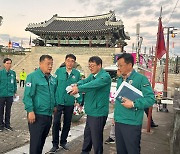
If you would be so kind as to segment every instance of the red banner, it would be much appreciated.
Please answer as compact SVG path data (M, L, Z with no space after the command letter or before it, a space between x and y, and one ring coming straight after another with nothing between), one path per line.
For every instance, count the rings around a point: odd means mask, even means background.
M157 57L158 59L162 59L161 58L166 52L165 44L164 39L163 29L162 24L161 18L159 18L158 35L157 33L157 43L156 47Z

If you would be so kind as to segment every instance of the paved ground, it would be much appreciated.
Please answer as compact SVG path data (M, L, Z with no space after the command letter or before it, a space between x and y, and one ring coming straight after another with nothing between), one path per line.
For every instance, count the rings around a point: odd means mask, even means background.
M22 102L22 101L18 101L13 103L11 114L12 112L11 119L11 126L12 126L14 130L13 132L9 131L6 131L0 132L0 153L3 153L8 151L17 147L19 147L23 145L28 142L29 138L29 136L26 118L26 113L24 109L24 105ZM18 93L19 97L20 95L20 100L22 99L22 96L23 88L19 88L17 93Z
M141 145L142 149L142 154L158 154L162 153L165 154L169 154L169 138L173 120L173 110L171 105L168 106L169 112L170 113L157 112L155 107L153 113L154 121L159 124L159 127L151 130L151 133L146 133L146 123L147 119L145 116L144 120ZM13 153L19 154L28 153L28 149L29 145L27 144L29 141L29 136L26 118L26 113L24 110L24 106L21 101L15 103L14 102L12 109L12 117L11 119L14 130L13 132L3 131L5 132L0 132L0 153L5 153L9 151L9 154L15 154ZM69 139L68 137L70 151L66 152L61 149L58 153L73 154L79 154L81 150L83 139L83 131L84 125L81 123L85 121L85 118L82 118L82 121L73 125L72 132L71 130L72 135ZM115 144L111 145L104 145L104 154L115 154L116 152ZM51 147L51 136L49 136L45 145L43 153L47 152ZM109 121L106 126L104 133L104 140L108 137L110 129L110 118ZM23 91L22 87L18 89L18 93L20 96L20 100L21 100ZM17 148L20 147L22 148Z
M146 126L147 118L144 118L143 130L142 131L141 150L141 154L170 154L170 132L172 128L173 116L173 112L172 105L168 105L169 113L159 112L157 112L154 108L153 113L154 121L160 126L157 128L153 128L150 133L147 133L146 128ZM81 136L76 139L69 144L70 150L71 151L66 152L62 150L61 150L56 154L80 154L82 146L83 140L83 136ZM111 145L104 144L104 154L116 154L116 151L115 144L109 144ZM104 135L104 140L108 138L110 130L110 125L109 125L105 128ZM93 154L93 149L91 153L92 154Z

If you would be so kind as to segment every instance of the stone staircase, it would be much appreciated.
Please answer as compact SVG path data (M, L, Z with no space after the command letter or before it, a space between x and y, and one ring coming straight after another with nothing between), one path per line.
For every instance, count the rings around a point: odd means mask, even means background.
M52 73L54 73L59 66L64 62L66 54L72 53L75 54L75 55L77 59L76 62L80 64L86 76L90 73L90 72L88 68L88 61L91 56L99 56L102 58L103 62L103 67L110 65L112 65L113 60L111 55L113 54L114 48L94 48L96 49L90 48L81 48L63 47L33 47L31 53L26 54L26 55L17 62L16 65L14 65L12 69L16 71L18 81L19 79L19 75L23 68L26 72L28 74L32 72L36 68L39 66L39 57L44 54L48 54L52 56L53 58L54 63L53 64L53 69Z

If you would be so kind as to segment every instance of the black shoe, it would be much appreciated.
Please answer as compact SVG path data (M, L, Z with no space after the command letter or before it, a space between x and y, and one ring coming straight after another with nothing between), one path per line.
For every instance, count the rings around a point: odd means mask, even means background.
M105 142L105 144L111 144L115 143L115 140L109 137Z
M56 153L59 149L59 147L52 147L48 153L51 154L52 154Z
M4 130L13 131L13 128L9 126L5 126L4 128L6 129Z
M158 125L154 123L153 124L152 122L151 127L158 127Z
M66 144L62 144L60 145L64 150L68 151L69 149Z
M1 133L4 129L4 127L0 126L0 131Z

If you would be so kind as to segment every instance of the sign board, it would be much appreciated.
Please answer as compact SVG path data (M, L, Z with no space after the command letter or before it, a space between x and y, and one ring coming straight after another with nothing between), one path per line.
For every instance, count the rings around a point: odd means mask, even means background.
M12 47L15 48L19 48L20 47L19 43L16 42L12 42Z

